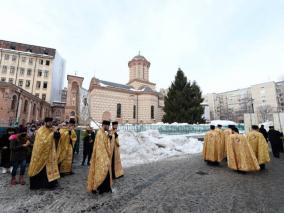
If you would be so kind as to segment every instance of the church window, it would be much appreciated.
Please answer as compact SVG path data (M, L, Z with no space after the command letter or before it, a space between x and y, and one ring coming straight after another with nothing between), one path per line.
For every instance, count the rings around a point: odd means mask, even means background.
M33 105L33 110L32 111L34 116L36 112L36 104Z
M119 102L117 105L117 118L121 118L121 105Z
M11 108L11 110L15 110L16 108L17 97L15 94L12 99Z
M25 99L24 106L23 113L27 113L28 103L27 99L26 101Z
M151 109L151 119L154 119L154 106L152 104Z
M136 105L133 105L133 119L137 118L136 117Z

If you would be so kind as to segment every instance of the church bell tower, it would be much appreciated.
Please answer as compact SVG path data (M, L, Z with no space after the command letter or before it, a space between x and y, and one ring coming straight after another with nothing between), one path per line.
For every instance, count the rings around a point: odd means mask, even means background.
M149 73L150 63L144 56L140 55L140 50L138 54L138 55L134 57L131 61L128 62L129 72L129 82L131 82L135 80L139 80L147 82L149 82Z

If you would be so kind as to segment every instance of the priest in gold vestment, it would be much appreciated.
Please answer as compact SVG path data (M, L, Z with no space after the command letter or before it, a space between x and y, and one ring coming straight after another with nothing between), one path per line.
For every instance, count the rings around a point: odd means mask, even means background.
M210 128L211 129L210 131L206 133L204 140L203 151L203 159L210 165L218 165L224 158L224 152L220 134L216 131L215 130L215 126L211 125Z
M260 166L261 170L265 169L265 164L269 162L270 160L268 146L268 144L262 133L259 132L259 129L257 125L253 125L252 127L252 131L250 131L247 135L247 139L253 150Z
M258 162L252 149L245 136L240 134L239 133L237 128L236 127L232 127L232 133L230 136L227 146L227 157L228 167L236 171L243 172L249 172L261 170L260 169Z
M225 135L223 130L222 129L222 125L218 124L217 127L216 129L215 127L215 132L216 130L219 135L221 140L221 150L223 154L223 160L226 156L226 152L225 139Z
M68 122L68 127L64 127L60 129L60 135L61 135L57 150L59 168L61 176L63 176L73 174L72 169L73 153L73 149L77 139L77 136L75 130L74 131L75 125L75 119L70 119L69 124Z
M116 121L112 122L112 126L111 135L112 133L111 145L112 161L111 159L112 167L112 176L114 179L122 177L124 174L121 161L120 154L120 145L118 136L117 131L118 123L119 122Z
M53 188L57 186L57 181L60 177L57 161L56 147L52 127L52 118L45 118L45 125L38 129L35 137L35 141L33 146L32 155L29 167L28 174L30 178L30 189Z
M224 153L225 151L225 156L227 159L227 145L230 138L230 136L232 133L232 128L235 126L231 125L228 125L228 129L227 127L224 131L223 130L224 134L225 149Z
M92 192L94 193L98 191L100 194L106 192L111 192L112 181L111 164L111 153L110 140L110 136L107 132L109 131L110 121L104 120L102 124L102 126L98 131L96 136L90 165L89 170L87 182L87 190L88 192Z

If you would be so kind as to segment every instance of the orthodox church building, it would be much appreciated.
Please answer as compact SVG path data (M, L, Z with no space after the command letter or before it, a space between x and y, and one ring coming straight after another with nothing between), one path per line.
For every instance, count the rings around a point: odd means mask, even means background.
M101 122L103 113L109 113L112 121L116 120L120 123L125 123L136 124L141 123L148 124L162 121L163 116L164 98L163 94L156 90L156 84L149 81L149 74L150 62L142 55L139 54L128 62L129 72L129 80L127 84L120 84L99 79L95 77L92 78L88 90L82 88L82 85L84 78L70 75L67 76L68 83L67 100L65 110L65 118L76 117L81 124L86 124L88 121L89 116L96 121Z

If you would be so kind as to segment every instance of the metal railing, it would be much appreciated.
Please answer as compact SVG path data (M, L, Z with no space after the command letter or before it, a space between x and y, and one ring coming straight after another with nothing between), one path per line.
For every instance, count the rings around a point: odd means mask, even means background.
M185 125L166 125L168 124L161 125L141 124L136 125L138 124L128 125L122 124L118 126L119 130L121 130L130 131L141 132L149 130L157 130L162 134L174 135L185 134L195 134L193 133L199 134L207 132L210 128L210 124L198 125L193 125L189 124ZM244 131L244 124L238 124L236 127L238 128L240 132ZM227 126L222 127L226 129Z

